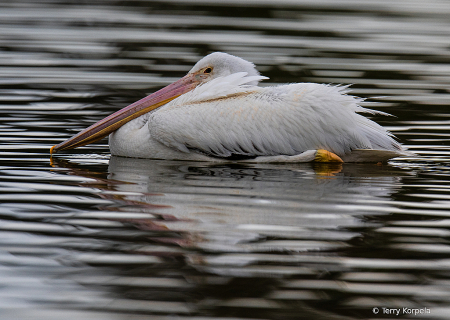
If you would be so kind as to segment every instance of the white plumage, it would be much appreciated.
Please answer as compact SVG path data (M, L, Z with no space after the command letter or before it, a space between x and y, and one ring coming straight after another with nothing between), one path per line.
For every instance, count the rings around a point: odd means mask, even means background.
M299 155L309 150L325 149L343 157L357 149L372 149L396 152L400 155L404 149L384 128L357 112L378 113L359 106L361 99L346 94L346 87L306 83L283 85L272 87L259 87L254 85L267 77L260 76L252 64L242 59L223 53L213 53L198 62L189 73L193 73L211 65L215 73L211 75L211 79L159 108L127 123L110 136L110 147L113 155L133 157L176 159L209 160L220 158L240 159L283 155L288 156Z
M52 147L51 152L73 148L93 142L111 133L109 141L112 155L146 158L217 161L225 159L264 162L306 162L322 157L322 161L328 161L330 155L339 161L365 161L376 162L408 154L386 129L359 113L382 113L360 107L361 99L347 94L347 87L307 83L290 84L271 87L259 87L258 82L267 78L260 75L252 63L228 54L217 52L209 55L197 62L187 75L176 82L126 107L100 121L64 142Z

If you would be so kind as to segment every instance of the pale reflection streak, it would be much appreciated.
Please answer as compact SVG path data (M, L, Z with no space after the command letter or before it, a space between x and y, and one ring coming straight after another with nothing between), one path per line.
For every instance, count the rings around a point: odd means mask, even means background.
M228 301L216 301L214 308L270 308L280 311L290 300L301 299L306 301L329 300L332 292L337 290L350 295L377 295L389 286L379 287L364 284L364 279L354 285L341 280L313 280L326 270L345 274L357 264L361 267L367 262L367 270L372 269L371 259L353 259L337 257L336 253L350 249L349 242L360 234L349 229L368 228L361 220L359 201L373 202L371 215L388 214L390 205L386 200L401 189L401 179L412 174L389 166L361 165L315 167L311 164L289 165L213 165L198 163L112 157L109 162L108 179L93 178L98 182L88 182L101 190L97 195L116 204L101 209L115 213L114 221L132 225L143 232L134 232L134 236L144 237L151 243L131 246L132 251L124 254L75 254L70 260L96 265L146 264L155 266L167 263L158 256L181 256L188 266L207 277L260 278L279 279L280 283L263 298L234 298ZM76 278L78 282L113 286L134 286L132 281L120 277L114 280L87 275ZM91 179L96 175L63 161L58 164L68 168L71 174ZM80 215L59 223L86 225ZM123 300L123 310L140 308L134 304ZM135 211L151 214L147 219L132 217ZM390 296L402 296L404 292L387 290L383 294ZM385 260L387 268L393 268L397 261ZM108 237L113 233L103 230L99 234ZM300 277L306 280L294 282L289 277ZM92 223L90 228L102 228L101 224ZM120 237L126 237L127 231L118 231ZM359 303L350 302L356 308L364 307ZM197 278L194 288L204 281ZM206 307L201 302L196 308ZM339 210L339 203L346 206ZM277 255L276 252L290 254Z
M206 319L213 317L289 319L306 318L373 318L372 307L432 307L432 318L448 319L448 193L448 90L450 82L448 63L449 5L444 1L386 0L350 1L246 1L174 0L162 2L115 2L109 3L3 2L0 12L0 85L1 140L0 307L4 319L121 319L125 317L163 319L170 317ZM48 148L117 109L173 81L187 71L193 63L209 51L225 51L257 63L260 71L272 78L266 85L294 82L309 82L351 84L352 93L370 99L368 107L391 113L397 117L374 117L423 157L392 162L390 167L346 166L326 169L307 166L211 166L202 164L149 161L144 165L125 160L120 165L112 158L108 177L108 149L104 141L57 160L52 169L48 165Z

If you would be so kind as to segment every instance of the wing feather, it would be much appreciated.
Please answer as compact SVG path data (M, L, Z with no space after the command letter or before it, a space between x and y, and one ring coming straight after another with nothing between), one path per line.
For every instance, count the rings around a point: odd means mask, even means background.
M150 114L148 123L151 136L166 146L185 152L195 150L215 157L252 156L295 155L307 150L324 148L339 155L343 155L355 149L401 150L402 148L383 127L361 115L357 112L374 112L359 106L361 100L345 93L346 87L333 86L310 83L301 83L274 87L241 86L237 88L230 84L228 93L225 88L215 90L220 93L219 98L212 98L204 88L195 97L195 90L189 96L176 99ZM232 82L241 81L238 77Z

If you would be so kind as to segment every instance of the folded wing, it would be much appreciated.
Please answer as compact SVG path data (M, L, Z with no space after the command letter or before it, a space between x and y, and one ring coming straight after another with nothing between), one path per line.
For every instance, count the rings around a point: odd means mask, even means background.
M359 106L361 100L345 93L346 87L332 86L310 83L301 83L274 87L241 86L232 92L224 92L217 98L206 96L199 99L192 95L183 97L183 101L175 100L150 115L148 123L151 136L158 141L169 147L185 152L194 151L217 157L226 158L238 156L248 157L282 155L295 155L311 149L325 149L342 156L356 149L370 149L399 151L404 150L384 128L358 113L362 112L377 113Z

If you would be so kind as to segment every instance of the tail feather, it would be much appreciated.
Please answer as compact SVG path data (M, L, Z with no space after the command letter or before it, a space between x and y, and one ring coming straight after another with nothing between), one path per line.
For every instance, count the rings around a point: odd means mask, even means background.
M386 150L402 152L406 150L404 146L396 140L394 135L383 127L377 123L361 115L358 120L358 124L363 133L367 138L371 145L371 149L380 150ZM358 112L362 112L367 113L384 115L391 116L387 113L361 107L360 106Z

